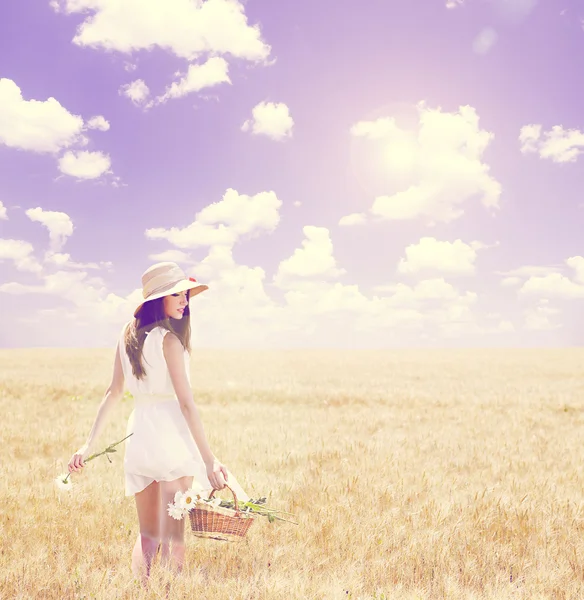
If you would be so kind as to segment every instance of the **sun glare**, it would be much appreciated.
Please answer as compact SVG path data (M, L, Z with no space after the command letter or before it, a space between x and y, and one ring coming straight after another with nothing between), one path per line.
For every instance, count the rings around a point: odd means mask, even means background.
M387 162L392 169L409 169L413 167L417 159L418 153L418 145L414 135L409 133L400 136L391 140L388 145L384 153Z

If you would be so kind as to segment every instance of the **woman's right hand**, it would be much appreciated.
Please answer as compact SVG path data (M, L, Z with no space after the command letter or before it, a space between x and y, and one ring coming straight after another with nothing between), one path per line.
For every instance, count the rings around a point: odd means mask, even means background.
M72 456L68 464L68 468L69 472L80 472L86 466L84 461L88 454L88 448L84 445L75 452Z
M214 458L214 459L206 463L207 473L208 478L210 482L214 489L220 490L224 488L228 479L228 475L227 468L221 462Z

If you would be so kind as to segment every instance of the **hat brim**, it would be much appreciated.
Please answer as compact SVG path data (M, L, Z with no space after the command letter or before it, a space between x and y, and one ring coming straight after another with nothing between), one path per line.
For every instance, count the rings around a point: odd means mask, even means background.
M146 302L184 291L190 290L189 300L200 293L209 289L207 285L186 279L181 281L171 288L165 291L148 297L134 310L134 317L136 317L138 313Z

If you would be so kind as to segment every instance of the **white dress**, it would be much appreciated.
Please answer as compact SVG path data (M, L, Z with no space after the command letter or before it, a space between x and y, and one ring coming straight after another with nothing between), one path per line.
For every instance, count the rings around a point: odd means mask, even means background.
M127 323L123 327L119 340L120 354L126 387L134 397L134 409L129 417L126 434L134 433L125 442L124 472L125 476L125 495L130 496L144 489L154 481L170 481L183 476L194 476L193 485L200 484L207 496L213 488L207 476L206 466L182 412L169 374L163 351L163 340L168 330L161 327L154 328L147 335L144 343L142 360L146 374L142 380L135 379L123 339ZM246 501L251 499L228 469L227 485L233 489L239 500ZM187 377L190 384L189 355L185 349L184 356ZM232 495L226 488L222 494L231 499Z

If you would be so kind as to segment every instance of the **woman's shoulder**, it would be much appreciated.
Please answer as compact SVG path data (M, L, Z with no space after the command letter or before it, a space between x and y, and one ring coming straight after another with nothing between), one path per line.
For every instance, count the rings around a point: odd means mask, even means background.
M164 351L164 348L176 349L180 349L184 352L188 354L188 351L184 348L183 343L177 334L169 329L161 326L157 326L159 333L162 337L162 346Z
M173 333L171 330L161 325L157 325L150 331L157 334L164 338L168 333Z
M179 338L174 332L167 328L162 326L157 326L151 330L151 334L158 336L159 340L162 344L162 348L168 347L172 348L176 344L180 344L182 347L182 343Z

